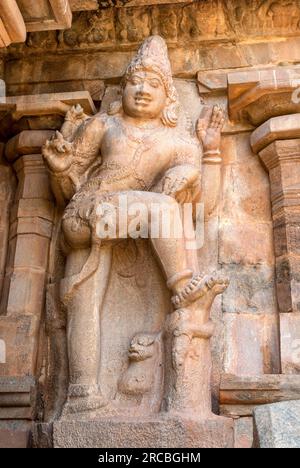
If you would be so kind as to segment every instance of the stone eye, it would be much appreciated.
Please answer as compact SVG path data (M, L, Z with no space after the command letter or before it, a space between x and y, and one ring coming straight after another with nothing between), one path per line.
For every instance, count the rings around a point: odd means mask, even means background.
M137 85L142 81L136 77L131 79L131 83L134 85Z
M160 84L158 81L154 80L155 81L151 81L150 83L153 88L158 88Z

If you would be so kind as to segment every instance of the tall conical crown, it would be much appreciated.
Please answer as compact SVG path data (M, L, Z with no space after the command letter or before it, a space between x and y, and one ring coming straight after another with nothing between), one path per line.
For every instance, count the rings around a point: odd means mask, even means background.
M169 96L172 100L175 98L173 81L170 61L169 61L167 45L162 37L155 35L147 38L143 43L139 49L136 56L133 58L126 71L125 80L135 71L139 69L147 69L155 72L159 74L164 83Z

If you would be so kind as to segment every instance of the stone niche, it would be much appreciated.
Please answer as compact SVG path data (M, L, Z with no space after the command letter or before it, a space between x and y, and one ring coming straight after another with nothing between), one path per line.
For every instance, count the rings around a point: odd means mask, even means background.
M298 1L256 2L239 1L182 1L104 2L69 0L72 23L59 22L44 1L40 18L50 15L53 31L30 29L25 43L10 45L1 57L1 75L6 83L7 99L0 105L2 149L0 159L0 338L6 344L6 363L0 362L0 446L98 446L102 443L112 446L220 446L251 447L253 443L253 413L263 405L254 422L255 444L263 446L275 440L276 427L267 438L263 433L274 410L267 405L288 402L288 415L293 411L293 401L299 399L299 234L299 102L294 100L299 86L299 31L300 11ZM165 275L151 245L146 240L120 242L104 248L99 257L96 248L87 269L82 271L73 267L88 259L83 251L70 252L61 241L61 222L70 188L68 180L61 193L42 156L42 146L58 131L71 143L73 130L100 111L100 121L112 108L119 116L122 77L141 43L152 34L163 37L168 47L174 83L181 105L180 128L190 131L206 109L217 105L226 111L220 146L209 166L204 154L201 168L202 186L211 208L204 216L204 244L197 254L202 275L216 271L229 281L229 285L211 306L210 312L215 331L208 319L188 350L188 361L183 373L177 370L173 338L182 332L182 328L168 335L164 327L172 309ZM112 405L103 405L94 390L80 385L70 370L67 337L69 310L93 310L96 289L102 298L101 317L100 361L95 385L101 384L101 398L115 401ZM16 3L30 26L25 0ZM78 342L89 334L88 324L81 324ZM83 294L80 274L91 271ZM206 364L206 370L192 366L200 360ZM134 360L134 355L149 356L146 360ZM180 397L171 390L185 388ZM135 377L139 380L135 388L130 387ZM66 302L61 300L61 291L65 291ZM200 323L190 315L194 327ZM210 380L210 352L213 358ZM13 36L5 44L16 41Z

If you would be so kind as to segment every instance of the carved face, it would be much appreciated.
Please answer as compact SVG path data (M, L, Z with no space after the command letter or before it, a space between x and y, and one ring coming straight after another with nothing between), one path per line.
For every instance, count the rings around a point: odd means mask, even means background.
M151 335L145 335L141 334L134 337L131 342L129 350L129 358L133 361L143 361L150 358L154 355L155 347L155 338Z
M133 73L129 78L126 84L123 94L123 108L125 113L131 117L145 119L154 119L160 117L167 103L167 94L163 83L159 75L153 72L141 70Z

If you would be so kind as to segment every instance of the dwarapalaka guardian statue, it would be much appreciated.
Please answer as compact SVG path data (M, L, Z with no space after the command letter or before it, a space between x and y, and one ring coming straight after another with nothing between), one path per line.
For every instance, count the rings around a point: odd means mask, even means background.
M120 196L126 199L127 206L138 203L148 208L147 226L151 225L153 213L150 206L162 207L159 215L163 221L163 208L168 208L171 229L178 221L178 209L186 202L196 205L201 199L207 211L218 197L221 156L219 147L224 118L222 109L215 107L202 112L194 132L181 109L173 82L166 44L158 35L146 39L127 69L122 84L122 99L112 104L108 112L88 118L79 105L69 110L60 133L46 143L43 152L50 174L52 187L58 203L66 205L62 221L62 241L67 258L65 276L60 285L60 299L67 313L67 328L69 375L68 397L62 412L60 423L98 421L97 436L111 444L129 446L133 424L141 424L143 418L150 424L170 424L166 421L183 421L187 418L199 424L194 439L197 446L205 431L215 431L214 443L218 444L217 429L208 427L204 421L224 420L211 414L210 375L211 362L209 340L213 333L213 325L210 319L210 309L215 297L226 289L228 282L217 273L209 275L201 274L196 249L186 249L185 235L165 237L149 235L149 241L171 294L169 313L161 330L157 333L145 329L129 338L127 365L120 377L115 394L109 397L103 393L98 371L101 364L102 308L111 268L111 245L131 235L133 214L128 207L126 228L118 216L114 231L108 229L106 238L99 235L99 228L110 219L106 207L113 206L118 215ZM162 443L166 436L166 447L176 443L176 435L169 425L164 436L154 431L152 442L140 435L140 446ZM122 429L122 442L115 432L119 421L127 421L129 430ZM139 229L142 234L145 227L140 220ZM113 421L102 427L99 421ZM192 444L187 437L183 443ZM115 330L110 330L112 341Z

